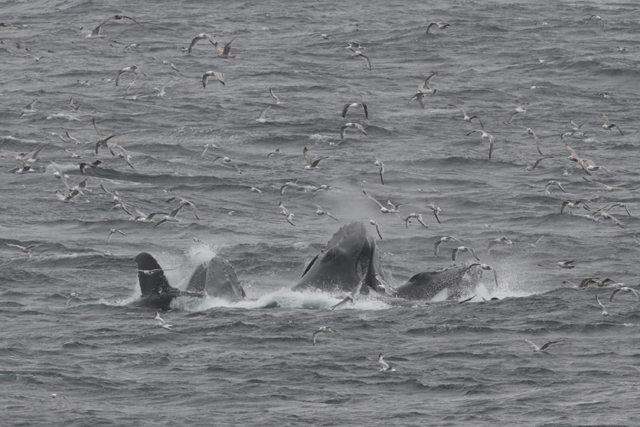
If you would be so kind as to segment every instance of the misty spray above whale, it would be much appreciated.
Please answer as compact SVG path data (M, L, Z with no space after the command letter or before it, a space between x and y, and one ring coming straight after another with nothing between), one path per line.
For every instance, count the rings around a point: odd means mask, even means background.
M327 292L357 292L361 294L372 292L385 294L408 300L430 300L446 288L448 299L456 299L476 289L481 273L477 270L466 274L466 267L454 267L446 270L417 273L404 284L392 290L388 284L381 266L379 250L375 239L370 235L362 222L357 221L342 227L334 234L322 250L309 264L305 270L300 281L291 290L298 291L315 289ZM138 275L142 296L142 301L157 308L169 309L172 300L180 296L201 297L210 296L236 302L246 298L246 294L238 282L236 274L230 263L221 257L215 256L207 263L199 265L192 274L184 291L171 286L158 263L149 253L141 253L136 258L138 265Z

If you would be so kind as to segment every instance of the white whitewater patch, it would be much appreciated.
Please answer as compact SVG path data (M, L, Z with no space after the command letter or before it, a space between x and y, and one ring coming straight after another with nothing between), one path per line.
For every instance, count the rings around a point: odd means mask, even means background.
M217 308L263 309L268 308L294 308L318 310L328 310L343 300L346 294L340 296L319 292L298 292L283 288L277 291L266 294L256 299L247 299L236 302L232 302L218 298L207 297L202 300L191 298L178 298L171 304L174 308L190 311L202 311ZM336 310L348 309L361 310L383 310L393 307L384 302L367 296L362 296L352 304L347 303Z

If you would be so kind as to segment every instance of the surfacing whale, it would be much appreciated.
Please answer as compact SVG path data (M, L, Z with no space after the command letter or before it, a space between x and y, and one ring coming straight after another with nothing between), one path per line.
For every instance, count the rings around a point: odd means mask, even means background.
M374 238L369 235L363 223L358 221L341 227L332 237L322 250L309 264L304 272L301 280L292 290L297 291L312 289L319 289L326 292L351 292L358 284L363 277L364 279L360 293L367 294L370 289L378 289L376 274L384 278L377 246Z
M191 276L186 289L187 291L203 293L213 297L226 299L233 302L246 298L246 293L238 282L236 273L230 263L226 260L215 255L207 264L204 263L198 266Z
M237 282L236 273L227 261L219 257L213 257L208 264L203 264L197 267L193 274L185 291L172 287L169 283L162 269L154 257L144 251L135 257L138 267L138 278L141 291L141 301L148 305L165 310L170 308L171 302L176 298L182 296L203 298L207 295L227 299L231 301L236 301L245 298L244 291Z
M376 241L369 233L362 222L358 221L342 227L336 232L322 250L310 263L303 274L301 281L291 289L295 291L317 289L327 292L350 292L356 289L362 277L363 283L359 293L366 294L371 290L384 293L384 288L375 276L386 281L382 268ZM447 299L456 299L474 290L477 286L481 273L477 270L465 275L465 267L455 267L441 271L425 272L416 274L405 283L392 291L394 296L408 300L429 300L447 288Z

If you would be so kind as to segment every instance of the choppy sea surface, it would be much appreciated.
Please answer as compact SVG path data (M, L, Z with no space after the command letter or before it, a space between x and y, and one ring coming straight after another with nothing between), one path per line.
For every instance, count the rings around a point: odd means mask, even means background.
M620 292L609 302L614 287L637 287L640 215L639 186L640 6L635 1L410 1L222 2L170 1L106 2L84 1L3 1L0 21L14 24L0 27L0 337L0 424L8 426L236 425L489 426L637 426L640 422L640 306L633 294ZM453 244L443 244L436 258L433 245L441 236L456 235L497 271L499 289L487 271L471 301L393 306L369 296L330 312L345 295L291 292L308 263L340 226L360 219L378 240L369 218L380 224L383 269L395 287L418 272L450 267ZM179 299L164 317L174 328L170 331L155 326L154 310L139 305L135 255L145 250L157 258L173 286L181 287L196 265L216 254L230 260L249 298L241 303ZM176 216L181 222L137 222L114 201L114 193L131 213L169 212L179 205L165 201L176 195L196 203L199 221L187 207ZM401 214L420 213L429 229L382 212L361 190L381 201L402 204ZM210 33L222 46L233 39L232 59L222 59L206 39L189 54L184 50L198 33ZM67 193L51 162L64 170L71 188L87 177L88 191L65 203L54 192ZM432 72L435 96L426 98L425 110L409 98ZM95 151L97 137L92 118L104 136L125 149L134 168L127 165L120 149ZM478 121L467 122L451 103L479 116L495 144L489 160L489 140L480 138ZM617 284L577 291L563 281L578 283L587 277L610 278ZM617 221L579 208L560 212L564 200L583 200L593 211L606 207ZM586 174L569 156L566 144L601 168ZM17 173L16 156L42 149L29 172ZM112 19L102 26L100 39L84 38L100 23L119 12L135 19ZM521 155L532 163L541 157L527 128L533 131L546 158L528 172ZM327 156L315 170L304 170L303 147L312 158ZM524 342L564 341L540 353ZM341 118L344 103L366 102L370 119L354 106ZM367 136L352 128L340 139L340 127L346 122L362 123ZM208 70L224 73L225 86L211 76L205 89L201 77ZM371 64L344 48L357 40ZM487 250L489 240L504 236L514 243ZM116 87L116 70L137 65L143 74L123 73ZM311 334L323 325L339 332L321 334L312 346ZM397 370L379 373L379 353ZM293 214L293 227L280 212L279 201ZM103 161L81 176L78 164ZM450 23L450 27L425 31L430 22ZM554 263L575 260L574 269L563 269ZM386 165L383 186L375 159ZM35 247L30 256L9 244ZM605 130L603 114L619 127ZM605 317L594 296L598 295L610 315ZM438 224L429 203L441 207ZM457 265L471 262L468 254L460 254ZM316 205L335 216L316 215ZM299 186L280 189L296 179ZM583 127L572 135L573 122Z

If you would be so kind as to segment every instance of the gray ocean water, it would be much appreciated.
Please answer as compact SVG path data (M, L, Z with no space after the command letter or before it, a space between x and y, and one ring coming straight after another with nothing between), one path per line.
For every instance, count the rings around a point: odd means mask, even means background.
M636 1L398 1L236 2L104 1L2 1L0 21L17 25L0 27L0 337L0 426L238 425L483 426L636 426L640 423L640 309L634 295L621 293L608 302L615 286L637 287L640 215L639 182L640 7ZM308 263L341 225L362 219L375 237L369 218L380 224L383 269L392 285L399 285L418 272L450 267L452 244L444 244L436 258L433 244L442 236L455 235L477 250L482 260L497 270L499 289L487 271L471 302L394 307L371 297L329 312L344 295L291 292ZM157 258L173 286L183 286L195 265L217 254L231 261L249 298L242 302L178 300L164 318L174 326L171 332L155 326L153 309L139 306L135 255L145 250ZM165 201L176 195L196 202L200 221L186 208L173 223L134 222L99 185L119 195L129 210L167 213L178 206ZM381 212L362 192L402 205L401 213L421 213L428 229ZM560 211L562 201L582 199L594 210L618 202L627 205L609 210L624 228L607 218L585 219L586 209ZM52 161L65 170L71 187L85 178L91 192L64 203L54 193L67 190L53 174ZM183 51L198 33L210 33L223 45L234 39L231 59L222 59L205 39L189 54ZM103 146L96 156L94 118L102 133L127 150L135 170ZM587 277L611 278L619 285L576 291L562 281L578 282ZM488 140L480 138L478 121L468 123L450 103L478 115L495 142L491 160ZM423 109L410 97L432 72L431 88L438 90ZM584 171L569 159L565 144L607 170ZM16 155L41 149L31 172L16 174ZM529 172L519 154L532 162L540 157L533 137L517 125L532 128L546 157ZM84 39L92 29L117 12L136 19L109 20L101 29L102 39ZM534 352L522 338L534 341L564 340L544 352ZM340 111L346 102L366 102L370 119L352 107L343 121ZM348 41L360 41L372 66L345 49ZM314 170L304 170L303 147L314 158L329 156ZM362 123L367 136L351 128L340 145L340 127L347 121ZM116 70L136 64L145 75L123 74L115 87ZM224 73L225 86L212 77L204 89L201 75L210 70ZM314 347L310 335L321 326L331 326L341 333L320 335ZM81 176L78 164L100 159L103 164ZM489 240L504 236L514 242L486 251ZM379 373L378 353L398 370ZM280 201L295 215L291 226L277 208ZM544 193L549 180L558 181L566 192ZM39 245L28 255L6 244ZM573 129L570 120L582 125L582 134L559 136ZM429 22L448 22L450 28L425 30ZM376 158L385 163L385 186L380 181ZM340 220L316 215L316 203ZM432 202L441 208L439 225L428 206ZM562 269L552 263L575 260L575 269ZM605 131L603 114L620 127ZM594 295L604 303L611 316L603 316ZM507 125L517 105L527 108ZM297 180L299 185L279 192L284 183ZM218 156L232 158L233 165L213 160ZM35 98L34 112L20 113ZM268 106L265 123L255 121ZM583 177L615 187L614 192ZM471 261L462 253L457 266ZM277 104L268 87L284 102Z

